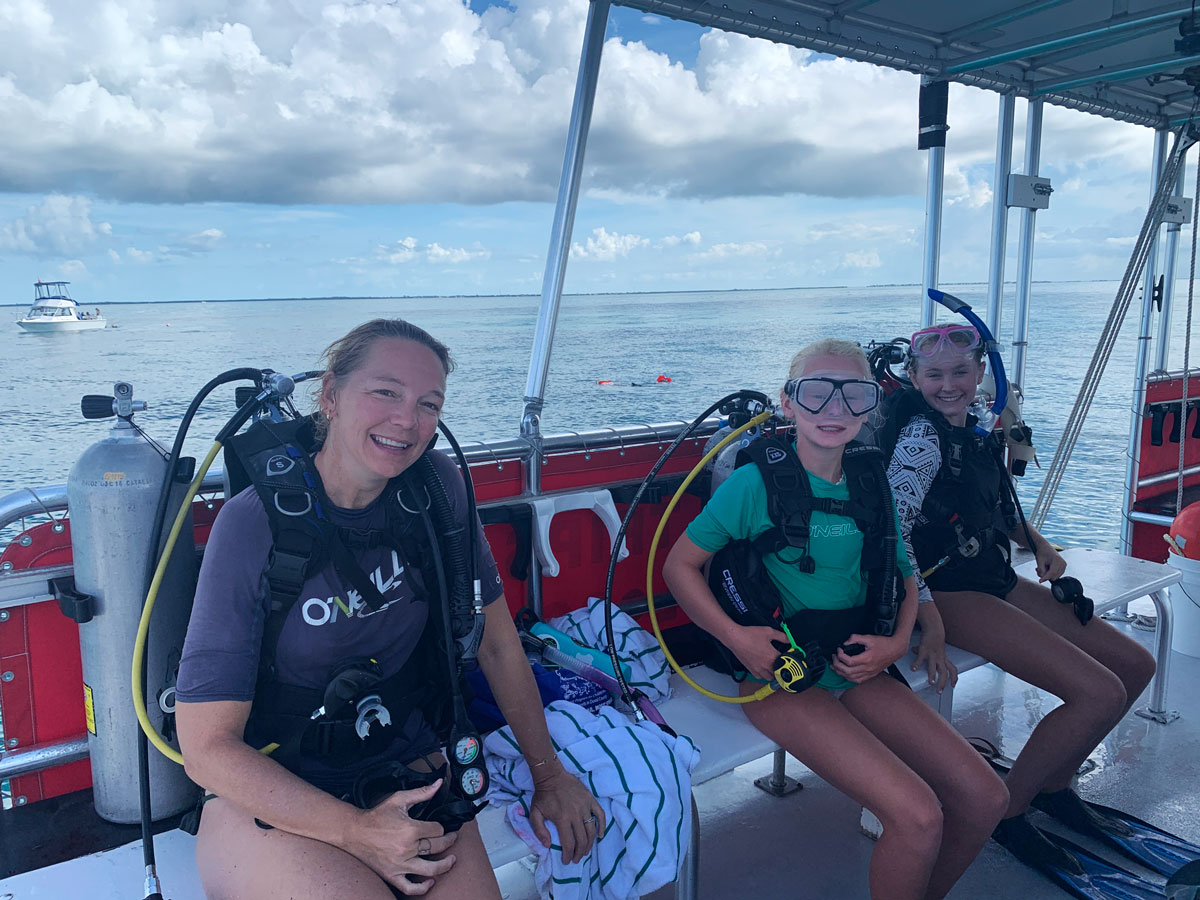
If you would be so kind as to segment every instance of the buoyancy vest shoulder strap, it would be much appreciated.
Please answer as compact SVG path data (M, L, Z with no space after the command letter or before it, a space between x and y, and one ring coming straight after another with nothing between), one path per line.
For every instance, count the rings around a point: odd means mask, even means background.
M875 531L881 520L879 498L882 488L873 470L878 469L879 450L855 442L848 446L843 461L850 489L850 499L814 498L808 475L793 449L781 438L764 436L752 442L738 455L745 454L745 461L753 461L761 473L766 490L768 514L774 525L751 542L759 553L778 553L789 547L800 551L799 558L792 561L808 574L815 570L815 564L807 551L811 531L810 520L813 511L846 516L855 520L864 534ZM868 465L868 459L875 460L875 466Z

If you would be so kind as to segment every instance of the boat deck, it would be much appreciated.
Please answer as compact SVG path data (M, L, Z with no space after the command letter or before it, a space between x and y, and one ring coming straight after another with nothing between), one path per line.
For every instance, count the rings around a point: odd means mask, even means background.
M866 898L867 864L874 843L858 831L860 808L790 758L787 771L803 783L803 791L779 799L754 788L753 780L772 771L769 756L695 788L701 816L700 892L705 900L750 896L757 900ZM1190 688L1200 680L1200 659L1173 652L1169 706L1182 716L1166 727L1130 713L1094 754L1095 769L1080 779L1084 795L1137 814L1187 838L1200 842L1200 698ZM956 691L954 723L965 736L986 738L1013 756L1036 722L1057 703L1056 699L987 665L964 674ZM86 897L90 900L123 900L139 889L143 877L139 841L119 848L0 881L0 900L35 900ZM993 896L1056 900L1066 895L990 843L949 896L955 900ZM191 838L176 831L157 838L158 868L166 896L174 900L204 900L196 878ZM514 900L537 897L527 865L516 863L499 870L503 895ZM1154 633L1120 624L1150 648ZM670 886L652 894L655 900L666 900L674 894ZM1138 601L1133 610L1151 613L1149 601Z

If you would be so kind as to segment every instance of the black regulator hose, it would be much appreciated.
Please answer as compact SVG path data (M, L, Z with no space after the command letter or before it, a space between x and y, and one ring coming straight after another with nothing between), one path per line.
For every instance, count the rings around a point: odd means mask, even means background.
M476 606L482 605L480 580L478 570L478 534L476 524L478 520L476 499L473 481L468 462L461 447L446 424L439 418L438 427L449 443L456 459L464 481L467 504L467 551L469 564L471 575L470 582L471 594Z
M765 409L770 407L771 401L764 393L751 390L739 390L722 398L710 406L688 425L675 439L651 469L639 486L627 510L613 543L606 580L604 598L605 633L607 643L605 649L609 656L620 688L622 701L633 708L638 718L644 717L636 701L636 694L629 686L623 674L620 658L616 650L612 610L613 584L619 551L632 518L643 496L656 476L679 446L689 437L715 412L727 405L740 400L750 400L759 403Z
M204 400L219 386L239 380L260 380L263 370L247 367L242 367L229 370L215 377L202 387L190 403L178 428L166 465L166 476L159 495L152 527L142 597L149 593L154 570L153 560L158 556L160 542L184 442L191 423ZM138 756L140 813L144 863L147 873L147 900L162 896L156 888L155 859L153 843L151 796L150 791L148 746L146 735L138 726ZM148 659L147 653L143 658L141 677L143 686L147 681Z

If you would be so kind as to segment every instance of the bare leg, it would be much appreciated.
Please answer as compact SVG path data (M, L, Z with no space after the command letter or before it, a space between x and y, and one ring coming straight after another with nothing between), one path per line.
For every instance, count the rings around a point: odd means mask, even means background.
M209 900L306 900L325 900L332 897L352 897L356 900L394 900L395 894L379 876L357 858L332 845L276 829L265 830L257 826L249 813L222 797L206 803L197 840L197 863L203 888ZM460 898L495 900L501 897L477 828L473 822L464 827L451 851L457 860L450 872L440 877L424 896L441 900Z
M1128 704L1124 683L1113 672L1059 632L1070 629L1069 618L1082 630L1070 609L1054 601L1047 589L1030 586L1045 593L1054 608L1040 610L1056 627L1048 626L1016 605L980 592L933 592L945 625L947 642L980 655L1024 681L1053 693L1064 702L1041 720L1028 739L1006 781L1010 796L1007 816L1022 814L1038 791L1065 787L1050 780L1065 771L1073 771L1117 722ZM1034 601L1020 584L1012 593L1023 605Z
M873 900L919 900L925 896L942 837L942 813L935 792L827 691L816 687L798 695L780 692L743 708L753 724L829 783L875 813L884 825L883 833L874 850L870 866L870 892Z
M943 820L942 838L925 897L929 900L941 900L984 846L1008 805L1008 793L1002 781L976 751L944 720L905 686L885 674L848 691L841 699L845 707L933 789L942 806Z
M1153 677L1156 667L1154 656L1131 637L1098 618L1093 618L1086 627L1080 624L1071 606L1056 602L1048 588L1022 578L1006 600L1074 644L1115 674L1125 687L1126 702L1117 719L1122 718L1137 701ZM1081 764L1095 747L1087 749L1079 758L1070 761L1048 778L1044 790L1054 791L1067 787Z

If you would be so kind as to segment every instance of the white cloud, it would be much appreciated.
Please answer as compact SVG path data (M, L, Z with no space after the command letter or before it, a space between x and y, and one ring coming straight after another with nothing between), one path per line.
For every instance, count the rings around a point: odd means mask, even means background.
M28 207L25 215L0 225L0 250L38 255L72 255L89 249L112 233L111 225L105 222L93 223L91 217L91 202L87 197L52 194L37 205Z
M156 254L152 251L145 251L131 246L126 249L126 256L131 260L138 263L148 263L154 261Z
M493 202L553 199L587 4L557 0L515 0L478 14L460 0L407 0L403 3L302 0L288 3L244 3L237 0L169 4L29 0L0 6L0 26L8 37L0 91L0 190L35 192L72 188L124 201L253 201L277 203ZM828 196L917 196L923 191L925 155L915 149L916 76L822 56L765 41L712 31L702 33L694 69L638 42L607 41L584 179L589 194L705 197L807 193ZM1105 155L1134 160L1143 142L1128 127L1048 108L1045 159L1069 159L1075 167ZM971 167L990 160L994 145L994 105L983 92L955 86L951 92L947 184L949 195Z
M583 260L612 261L618 258L628 256L633 250L649 245L649 240L635 234L622 234L609 232L603 226L595 228L583 245L577 242L572 245L570 252L570 259Z
M882 261L878 252L874 250L867 251L851 251L844 254L842 258L842 266L846 268L867 269L876 269L882 267Z
M81 260L77 259L71 259L59 265L59 272L64 278L71 279L76 279L86 278L90 274L85 263Z
M179 250L194 252L208 252L213 250L225 240L226 236L225 232L217 228L208 228L190 235L180 241Z
M434 264L459 264L478 259L486 259L491 256L490 251L478 246L471 248L447 248L436 242L425 245L421 244L416 237L408 236L390 245L379 245L375 251L375 257L393 264L404 264L421 260ZM343 262L359 264L362 260L343 260Z
M733 257L758 256L765 255L773 251L771 246L761 241L751 241L749 242L727 242L715 244L707 250L696 256L701 259L709 258L714 259L721 259Z
M682 235L668 235L661 239L660 246L667 247L674 247L684 243L693 246L697 246L703 241L699 231L692 231Z

